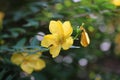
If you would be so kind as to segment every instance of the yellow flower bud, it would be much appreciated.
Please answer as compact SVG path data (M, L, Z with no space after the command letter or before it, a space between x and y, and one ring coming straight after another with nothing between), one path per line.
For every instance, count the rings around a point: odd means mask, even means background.
M90 40L88 35L86 31L83 26L80 26L80 30L82 30L81 37L81 38L80 42L83 47L87 47L90 43Z

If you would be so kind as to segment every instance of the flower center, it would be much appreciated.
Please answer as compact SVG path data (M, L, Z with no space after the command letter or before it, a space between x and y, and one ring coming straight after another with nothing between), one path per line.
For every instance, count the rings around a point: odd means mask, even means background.
M60 44L62 44L66 41L65 38L61 38L59 41Z

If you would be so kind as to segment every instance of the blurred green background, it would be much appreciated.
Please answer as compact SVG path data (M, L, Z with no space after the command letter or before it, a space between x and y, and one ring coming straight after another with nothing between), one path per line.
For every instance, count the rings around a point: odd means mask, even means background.
M0 20L0 80L120 80L120 6L116 6L110 2L112 1L110 0L0 0L0 11L5 13L5 15L4 19ZM46 66L42 71L38 72L34 72L30 75L28 75L24 74L18 66L12 64L10 61L11 54L15 51L17 50L14 49L13 51L12 47L18 45L16 46L21 46L21 44L28 45L32 42L34 43L35 42L31 39L36 36L39 40L41 36L37 34L39 33L43 33L47 34L50 33L49 30L49 24L50 20L59 20L64 21L69 20L73 26L74 30L83 23L85 23L85 26L84 26L88 33L90 37L91 42L89 46L86 48L82 47L79 42L79 39L74 42L74 46L78 46L78 48L72 48L66 51L61 51L60 55L57 58L53 59L49 53L50 52L44 52L42 57L45 61L46 62ZM39 43L34 45L40 45L40 40ZM75 33L73 33L74 37Z

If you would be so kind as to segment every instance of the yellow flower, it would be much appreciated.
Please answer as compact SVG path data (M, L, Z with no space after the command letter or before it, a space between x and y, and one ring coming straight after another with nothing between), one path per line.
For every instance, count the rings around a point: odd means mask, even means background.
M120 0L112 0L112 3L116 6L120 6Z
M73 37L72 39L71 35L73 31L73 30L69 21L65 21L62 25L61 21L56 21L52 20L51 22L50 20L49 29L51 33L52 34L45 35L41 43L42 46L45 47L50 48L50 54L51 54L53 58L58 56L61 49L62 48L65 50L69 49L70 47L73 43Z
M80 26L80 30L82 30L81 37L81 38L80 42L83 47L87 47L90 43L90 40L88 35L86 31L83 26Z
M0 19L1 21L4 17L6 15L2 12L0 12Z
M21 53L14 53L11 58L11 62L17 65L20 65L21 69L25 72L29 74L31 74L34 70L37 71L38 71L44 68L45 66L45 62L41 59L39 58L41 53L40 52L35 54Z

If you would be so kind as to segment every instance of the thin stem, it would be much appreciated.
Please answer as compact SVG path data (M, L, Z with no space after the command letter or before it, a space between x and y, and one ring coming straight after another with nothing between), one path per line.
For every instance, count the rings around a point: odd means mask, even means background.
M76 40L80 33L80 29L79 28L76 30L76 34L77 33L73 39Z
M79 35L78 32L75 37L72 39L76 40Z
M7 51L13 52L17 52L15 51L20 52L26 52L31 53L40 52L38 51L43 52L50 50L47 48L46 48L39 46L26 46L24 47L12 47L12 49L8 48Z

